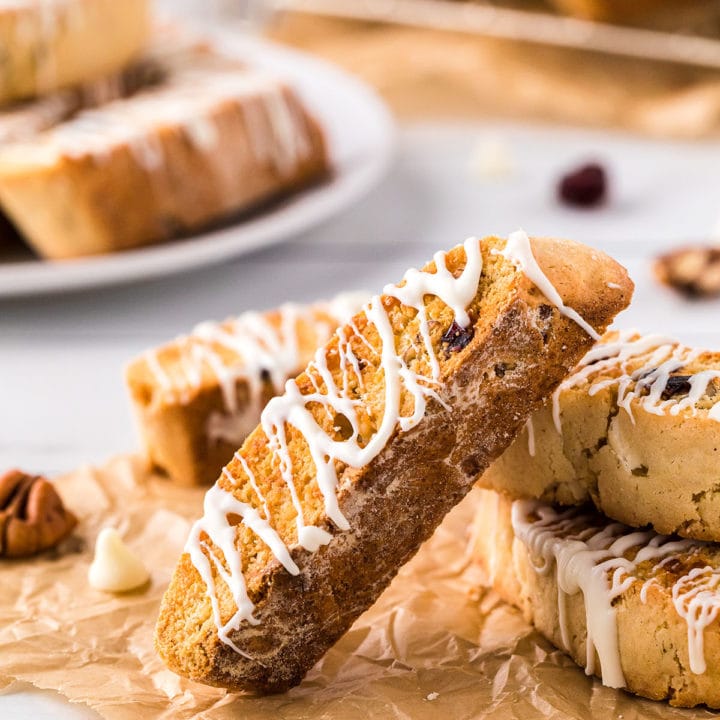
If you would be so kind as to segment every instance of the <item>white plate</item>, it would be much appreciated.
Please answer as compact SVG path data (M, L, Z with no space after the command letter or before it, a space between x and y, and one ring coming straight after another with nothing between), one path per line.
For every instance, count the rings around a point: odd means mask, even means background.
M250 63L269 69L291 81L313 113L318 117L327 133L335 173L329 181L273 206L268 211L233 225L156 246L85 259L58 261L43 261L27 253L10 258L0 258L0 297L40 294L121 283L173 274L221 262L256 249L287 240L336 214L356 201L382 178L393 154L395 134L393 121L386 107L374 92L360 81L326 62L257 38L232 36L227 33L217 36L219 44L226 50L246 58Z

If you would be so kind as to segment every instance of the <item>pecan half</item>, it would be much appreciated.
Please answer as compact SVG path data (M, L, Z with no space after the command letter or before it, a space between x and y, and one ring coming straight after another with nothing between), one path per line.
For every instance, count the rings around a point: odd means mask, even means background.
M15 558L28 557L53 547L71 533L77 523L75 516L65 508L62 501L52 484L44 477L28 475L18 470L12 470L0 476L0 557Z
M720 247L689 246L685 248L681 248L658 257L654 265L654 272L657 279L664 284L691 298L702 298L720 295Z

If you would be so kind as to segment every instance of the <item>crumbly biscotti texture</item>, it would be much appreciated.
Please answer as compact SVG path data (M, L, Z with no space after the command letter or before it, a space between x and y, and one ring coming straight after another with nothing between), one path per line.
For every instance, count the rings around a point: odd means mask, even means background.
M505 241L490 237L479 242L484 266L474 297L467 307L472 330L443 343L453 325L453 310L434 294L423 298L432 345L439 363L438 400L429 398L424 414L412 430L401 431L397 422L383 447L367 465L355 468L336 460L338 504L351 529L339 532L328 520L305 437L292 425L285 425L295 491L301 501L305 521L330 533L329 542L312 554L298 545L295 509L262 425L249 436L240 451L268 505L274 527L300 571L296 576L284 570L264 543L244 524L238 524L234 542L258 625L242 622L228 636L244 654L239 654L220 640L207 587L187 553L182 556L163 600L156 630L156 647L169 668L195 680L232 689L277 692L293 686L375 600L452 507L471 489L477 476L510 443L528 417L582 356L593 341L576 323L560 313L516 266L494 252L505 248ZM607 256L566 240L535 239L531 243L536 260L565 302L600 330L629 302L633 287L624 270ZM368 443L381 432L378 425L383 418L385 373L377 348L387 349L366 310L339 331L295 382L302 396L316 391L318 359L327 364L335 384L344 385L339 337L346 337L358 359L360 378L348 386L347 397L357 409L362 439ZM412 373L429 374L427 355L423 354L418 312L386 294L371 307L382 307L394 340L392 354L404 360ZM257 508L258 500L238 459L230 463L213 489ZM341 416L328 417L322 404L311 402L305 406L324 433L342 443L349 429ZM215 590L223 623L233 615L236 607L226 583L217 581ZM457 278L466 263L466 251L460 246L446 254L447 269ZM402 417L412 416L413 398L404 388L398 400ZM436 270L433 262L424 271Z
M160 85L82 113L26 141L8 144L0 149L0 205L30 245L45 258L65 258L105 253L159 242L224 221L325 178L330 170L323 131L291 88L278 79L241 66L236 59L197 55L192 63L178 61Z
M575 505L592 500L604 514L635 527L652 525L658 532L720 542L720 475L717 468L720 440L720 354L696 350L659 336L643 336L634 332L610 332L560 387L558 398L560 432L554 419L552 400L532 417L530 423L513 444L481 477L478 484L516 498L528 497L565 505Z
M562 511L525 500L528 504L527 519L537 519L540 513L566 519L562 531L553 531L556 556L564 556L565 567L570 568L568 553L575 551L573 562L584 562L577 550L587 552L599 533L614 529L612 539L620 539L615 552L598 552L593 567L609 558L626 558L629 572L620 576L625 586L611 602L615 615L619 657L627 691L655 700L668 700L672 706L689 707L705 704L714 708L720 707L720 622L716 617L720 604L720 548L714 544L660 537L651 531L640 533L629 527L613 523L596 511L585 508ZM558 562L531 549L515 533L512 519L513 501L492 491L482 490L473 535L473 559L482 569L487 582L507 601L521 609L526 619L556 646L565 650L582 668L587 666L587 604L581 590L558 598ZM704 662L707 667L692 669L691 648L697 641L690 639L688 620L678 612L677 605L692 618L701 607L690 608L693 587L704 591L704 603L714 614L704 629L700 627L695 662ZM668 551L636 563L636 555L656 543L667 542ZM559 609L564 606L568 646L563 643ZM601 675L602 659L594 652L596 675ZM612 572L608 571L605 578L608 592L612 586ZM636 542L623 540L637 535Z
M104 76L117 72L139 55L149 38L151 26L149 1L144 0L43 0L39 3L29 0L17 0L0 5L0 47L3 51L0 61L0 105L98 79Z
M196 331L138 357L127 366L126 379L146 453L151 465L164 473L173 481L185 485L211 485L246 437L258 425L261 410L270 398L282 392L285 381L301 372L311 359L317 347L325 343L340 323L349 308L353 314L362 304L358 296L338 298L333 302L319 302L308 306L288 305L262 313L251 313L220 323L203 323ZM248 354L267 353L262 359L244 357Z

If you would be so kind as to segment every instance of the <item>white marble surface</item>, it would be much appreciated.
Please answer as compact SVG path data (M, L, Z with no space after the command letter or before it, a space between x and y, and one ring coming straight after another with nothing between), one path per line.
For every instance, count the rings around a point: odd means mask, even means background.
M650 275L649 257L671 244L710 237L720 213L720 175L716 170L720 143L662 143L623 136L537 127L474 125L421 125L403 130L399 158L388 179L356 208L285 245L255 253L233 263L166 280L94 292L0 302L0 469L15 466L51 474L137 448L122 381L122 365L139 350L189 329L195 322L253 308L269 307L287 299L306 300L356 287L378 291L385 282L399 278L406 267L426 261L436 249L455 245L471 234L507 233L521 226L531 233L569 236L607 250L627 264L638 287L633 307L620 318L619 325L675 334L687 341L720 348L720 302L689 303L656 286ZM612 200L603 210L581 211L561 207L554 199L555 178L566 168L590 157L605 162L613 174ZM60 705L49 696L20 691L0 696L0 718L94 717ZM514 171L504 179L481 178L468 167L479 142L489 137L499 137L511 153Z

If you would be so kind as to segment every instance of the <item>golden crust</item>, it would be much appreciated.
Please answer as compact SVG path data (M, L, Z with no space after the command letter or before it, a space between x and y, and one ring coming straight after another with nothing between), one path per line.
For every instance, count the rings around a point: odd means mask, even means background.
M156 648L171 669L196 680L233 689L277 692L297 684L309 669L377 597L448 512L469 490L477 474L501 453L525 421L592 343L586 333L548 304L538 289L493 250L501 249L505 242L491 238L481 241L484 268L477 294L468 308L475 334L466 347L455 353L438 352L442 382L441 396L453 413L432 399L421 422L410 432L395 432L381 453L364 468L339 467L339 505L352 530L335 532L326 516L305 440L291 425L287 427L295 483L307 523L319 525L333 535L329 543L312 555L297 545L294 509L261 427L251 434L240 451L252 470L270 508L276 531L288 546L301 574L294 576L283 570L264 544L242 524L236 537L248 590L260 625L242 624L230 637L251 659L237 654L218 639L205 586L186 553L182 556L162 604L156 631ZM633 288L623 268L606 256L567 241L535 239L532 244L537 261L568 303L601 331L629 301ZM372 435L382 407L383 381L378 359L365 343L378 343L375 329L362 312L354 318L353 349L361 361L363 382L354 389L363 411L364 434ZM399 352L414 371L426 371L426 361L412 352L419 326L416 313L387 295L383 299ZM426 296L425 302L434 348L453 321L451 309L435 296ZM259 502L246 481L233 487L226 477L218 482L238 500L251 504ZM331 372L339 382L336 335L323 349ZM322 408L308 408L325 431L343 433L335 418L327 419ZM223 582L217 585L222 618L230 617L235 607ZM448 252L447 267L456 274L465 264L463 247ZM235 480L245 477L235 460L226 469ZM312 388L306 372L296 380L303 393ZM406 413L413 400L406 393L401 399ZM618 283L620 290L608 290L607 282ZM505 366L502 375L495 370L500 362Z
M120 70L140 53L149 38L151 26L149 2L145 0L45 0L41 2L14 2L0 6L0 46L3 50L2 69L0 76L0 105L17 100L96 80Z
M628 402L629 411L618 407L618 385L611 384L590 395L590 385L618 378L621 373L617 367L610 367L591 374L561 391L559 401L563 433L557 432L550 402L532 417L533 445L526 429L502 456L479 480L479 486L502 492L513 498L529 497L566 505L578 504L592 500L603 513L619 521L639 527L651 525L660 533L677 533L684 537L720 541L720 496L718 492L717 462L720 451L720 422L711 416L710 410L720 399L720 379L711 380L697 402L684 407L680 404L687 396L687 388L671 399L674 404L657 414L642 407L646 396L642 394ZM671 375L679 378L705 371L720 371L720 353L702 352L682 363ZM652 350L627 362L626 369L629 374L642 369L653 354ZM613 342L619 336L611 331L602 341ZM636 383L628 378L627 391L636 390Z
M655 700L669 700L671 705L689 707L704 704L714 708L720 707L720 619L712 620L703 632L704 656L707 667L704 673L691 672L687 622L678 614L673 601L673 588L680 579L698 568L720 568L720 547L696 541L685 541L686 547L673 553L660 565L658 560L641 562L632 569L632 580L612 604L616 612L620 659L627 689L631 692ZM524 543L515 537L511 518L512 500L484 489L479 495L480 499L473 535L473 560L483 571L486 581L508 602L520 608L529 622L558 647L563 647L558 610L558 584L554 562L547 572L537 572L534 568L543 566L543 559L534 556ZM568 633L571 643L566 650L578 664L584 667L586 663L586 609L583 594L578 592L566 598ZM578 513L578 520L562 532L554 534L559 538L582 531L605 528L610 522L597 512ZM623 556L632 561L640 547L634 545ZM608 587L612 581L608 573Z
M207 362L198 363L192 360L193 347L208 345L191 334L151 351L170 384L161 384L148 362L148 352L133 360L126 369L126 378L143 442L151 465L165 473L175 482L185 485L212 484L217 478L218 472L238 448L236 444L209 431L211 420L216 415L225 416L228 412L218 376ZM274 386L269 375L259 378L261 385L260 396L255 403L248 377L243 375L244 358L223 344L210 343L213 354L227 368L231 368L237 379L233 384L237 405L233 416L238 427L252 429L259 423L259 413L265 403L281 389ZM328 304L319 303L301 310L294 319L293 328L297 345L296 352L298 365L287 372L282 382L297 375L312 358L313 353L337 326L339 320L330 314ZM282 313L276 309L262 314L263 322L278 334L282 334ZM189 381L185 365L192 362L197 376ZM230 333L234 332L232 320L219 325Z

